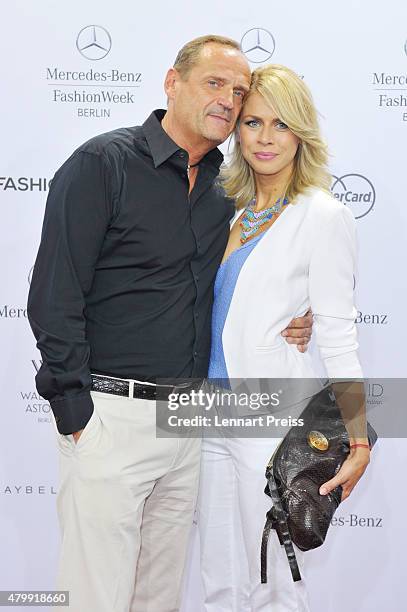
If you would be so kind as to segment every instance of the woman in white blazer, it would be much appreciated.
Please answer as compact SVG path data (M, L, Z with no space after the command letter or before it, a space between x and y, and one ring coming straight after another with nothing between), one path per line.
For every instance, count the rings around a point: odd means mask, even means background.
M309 89L296 74L283 66L271 65L254 70L250 91L245 101L235 133L235 143L231 161L221 174L226 194L235 199L238 211L231 229L230 238L215 283L209 379L281 378L315 378L311 357L283 339L281 333L293 318L303 315L310 307L313 311L315 336L328 376L332 378L362 378L362 372L357 354L356 311L353 301L353 283L356 260L355 221L350 211L329 193L330 178L326 169L327 151L320 135L316 112ZM273 530L269 545L269 578L267 584L260 584L260 547L265 515L271 504L264 492L266 464L279 438L234 438L225 436L203 439L200 497L198 507L205 612L309 612L304 580L293 583L285 554ZM342 501L350 494L369 462L367 439L359 439L336 478L325 484L326 493L341 484L343 488ZM300 570L304 574L304 555L296 548Z

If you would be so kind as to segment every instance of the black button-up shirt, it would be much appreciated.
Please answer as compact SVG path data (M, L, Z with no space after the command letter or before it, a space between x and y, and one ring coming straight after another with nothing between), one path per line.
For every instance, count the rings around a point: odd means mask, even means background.
M51 403L59 431L69 433L83 428L94 409L90 394L91 372L152 382L160 378L206 377L210 347L210 325L214 278L226 246L233 207L215 180L223 157L218 148L209 152L200 163L195 185L190 195L187 172L188 154L169 138L160 123L166 111L154 111L142 126L120 129L95 137L76 150L55 174L48 196L40 245L33 273L28 303L28 317L44 361L36 378L38 392Z

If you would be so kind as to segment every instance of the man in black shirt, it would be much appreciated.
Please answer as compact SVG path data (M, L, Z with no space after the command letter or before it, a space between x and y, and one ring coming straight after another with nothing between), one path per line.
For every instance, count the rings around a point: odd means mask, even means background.
M36 378L38 392L50 402L56 423L61 463L61 484L58 496L58 511L63 536L58 588L70 590L71 612L172 612L179 609L179 594L198 481L200 445L197 439L157 439L155 433L156 380L202 378L207 374L213 282L225 248L234 207L215 182L223 157L217 147L232 131L250 83L250 69L236 42L212 35L191 41L181 50L165 81L169 110L155 110L142 126L121 129L97 136L78 148L55 174L48 197L40 246L34 269L27 311L44 362ZM304 320L303 329L288 333L309 336L309 320Z

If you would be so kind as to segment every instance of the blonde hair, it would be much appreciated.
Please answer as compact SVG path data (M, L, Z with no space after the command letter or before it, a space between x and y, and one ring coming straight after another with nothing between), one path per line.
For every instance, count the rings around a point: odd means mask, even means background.
M327 169L328 154L327 147L321 136L316 109L309 89L300 77L287 67L276 64L271 64L255 70L252 74L250 89L245 101L254 93L259 93L276 114L300 140L297 152L294 159L294 169L284 195L291 202L301 193L305 192L310 187L317 187L329 191L331 179ZM239 125L237 124L234 133L234 146L230 163L222 167L220 178L227 196L235 199L237 208L244 206L255 197L256 190L254 173L242 154L238 137Z
M241 51L240 44L231 38L210 34L193 39L184 45L178 53L173 67L178 71L183 79L187 78L190 71L197 63L199 60L201 52L204 46L210 43L220 44L218 45L228 46L237 50Z

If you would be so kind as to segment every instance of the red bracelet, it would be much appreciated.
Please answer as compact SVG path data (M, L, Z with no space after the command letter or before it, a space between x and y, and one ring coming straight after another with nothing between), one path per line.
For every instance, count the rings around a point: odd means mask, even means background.
M350 444L350 448L362 447L363 448L369 448L370 450L370 445L368 444L360 443Z

